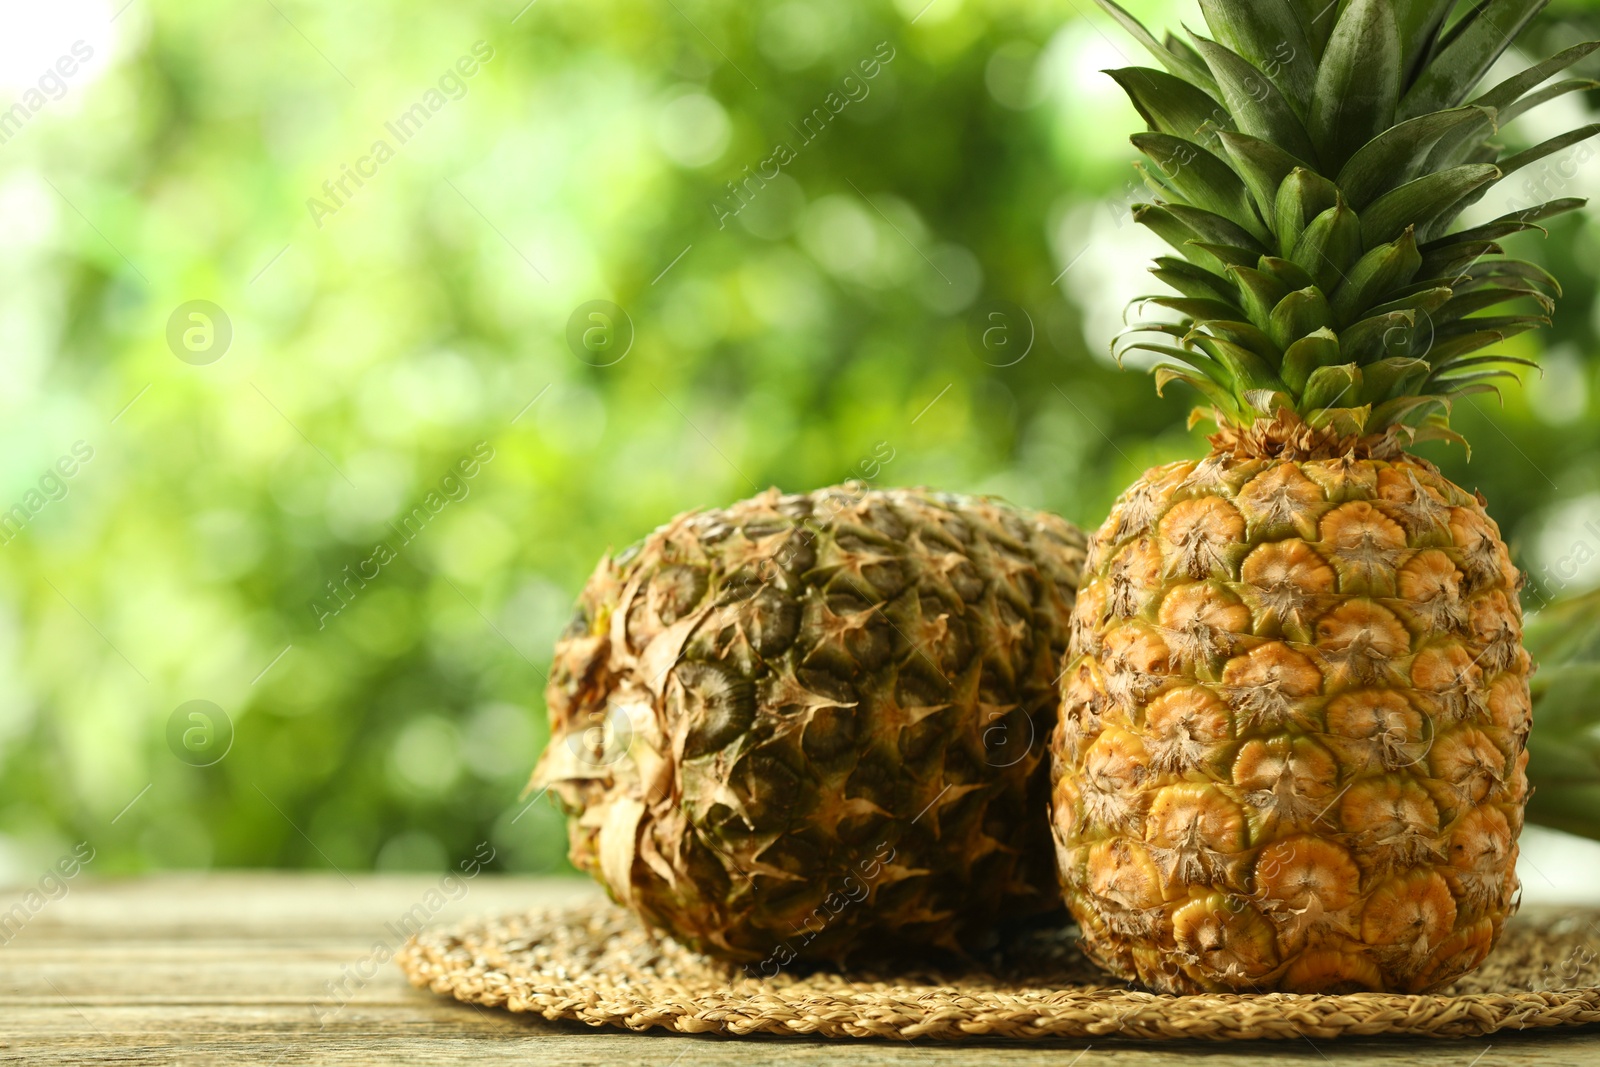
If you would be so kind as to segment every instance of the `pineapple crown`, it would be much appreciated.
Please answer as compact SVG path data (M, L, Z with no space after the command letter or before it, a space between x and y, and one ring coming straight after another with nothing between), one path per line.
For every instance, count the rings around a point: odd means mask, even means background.
M1139 322L1112 343L1118 357L1137 348L1165 357L1155 369L1158 391L1171 381L1183 381L1202 393L1232 448L1306 451L1317 446L1459 437L1448 426L1453 399L1490 391L1525 359L1481 350L1548 322L1561 287L1545 269L1505 256L1497 240L1585 203L1568 197L1528 206L1482 225L1452 230L1457 218L1505 176L1600 132L1600 125L1585 126L1509 156L1491 140L1503 125L1539 103L1600 84L1580 78L1542 87L1550 78L1600 47L1600 41L1573 46L1468 99L1485 73L1548 0L1480 0L1452 21L1457 0L1199 0L1211 36L1158 39L1112 0L1098 0L1164 67L1110 70L1150 127L1131 141L1155 166L1142 168L1157 197L1134 207L1134 216L1182 255L1158 258L1151 272L1177 292L1140 300L1178 314L1180 322ZM1531 314L1479 314L1515 301L1532 302Z

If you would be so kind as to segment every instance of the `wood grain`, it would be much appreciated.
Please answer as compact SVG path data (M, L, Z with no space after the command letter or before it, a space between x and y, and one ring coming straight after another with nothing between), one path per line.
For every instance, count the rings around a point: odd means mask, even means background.
M761 1063L770 1067L852 1065L1111 1065L1424 1064L1483 1067L1600 1063L1600 1029L1504 1035L1477 1041L1384 1040L1196 1045L1103 1042L908 1044L631 1033L558 1024L462 1005L409 987L392 963L377 963L380 946L398 947L397 924L441 887L436 877L232 873L200 876L170 875L123 881L76 881L66 897L48 904L0 952L0 1063L331 1065L376 1064L516 1063L690 1067ZM428 913L430 923L576 900L597 891L588 881L554 878L497 878L485 875L462 883L459 897ZM22 891L0 892L0 906L9 907Z

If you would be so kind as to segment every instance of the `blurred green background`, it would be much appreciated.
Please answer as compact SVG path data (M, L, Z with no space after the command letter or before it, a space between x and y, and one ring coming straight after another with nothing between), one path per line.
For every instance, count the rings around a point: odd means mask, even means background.
M29 880L78 839L94 844L98 875L162 867L442 868L492 841L498 870L559 870L565 841L551 805L517 800L544 738L542 689L551 642L592 565L680 510L729 502L772 484L798 491L854 477L1001 495L1093 526L1142 468L1204 449L1183 423L1193 400L1112 365L1106 347L1157 243L1128 220L1135 115L1100 69L1146 61L1087 0L762 0L545 0L496 3L84 0L3 15L0 112L0 511L21 503L28 521L0 550L0 881ZM1600 581L1600 416L1595 342L1600 221L1591 208L1516 246L1567 284L1554 330L1518 338L1513 351L1542 358L1544 377L1456 415L1474 453L1428 448L1454 480L1485 493L1539 596ZM1537 57L1600 32L1595 4L1554 3L1522 49ZM1600 190L1600 159L1583 147L1526 176L1547 197ZM1581 122L1600 97L1566 96L1507 134L1530 143ZM1199 21L1191 5L1129 3L1160 25ZM1519 185L1492 193L1474 218L1502 214L1531 191ZM616 303L628 320L578 318L568 341L575 310L596 299ZM421 505L409 544L390 528ZM187 318L189 301L211 301L210 321Z

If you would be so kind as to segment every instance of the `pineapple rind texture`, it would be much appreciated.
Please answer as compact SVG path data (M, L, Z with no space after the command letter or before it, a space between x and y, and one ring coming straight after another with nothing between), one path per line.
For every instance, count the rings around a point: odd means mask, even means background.
M681 515L617 558L602 561L580 597L573 623L559 642L547 692L552 740L535 776L568 810L572 861L653 925L697 949L769 975L793 959L843 960L859 949L972 948L1000 918L1060 908L1049 833L1047 747L1085 536L1059 518L980 498L846 486L803 495L767 493L729 508Z
M1421 991L1443 987L1482 962L1517 903L1516 844L1526 798L1530 660L1521 647L1520 577L1480 500L1454 485L1425 461L1401 453L1390 459L1211 458L1153 468L1122 496L1092 541L1075 612L1061 712L1052 741L1052 824L1064 892L1089 954L1112 973L1167 993Z

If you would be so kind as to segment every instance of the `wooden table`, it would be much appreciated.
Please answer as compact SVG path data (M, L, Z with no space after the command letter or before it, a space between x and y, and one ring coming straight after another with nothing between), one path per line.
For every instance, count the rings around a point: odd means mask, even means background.
M696 1036L591 1029L467 1006L410 987L390 963L366 980L345 977L439 879L432 877L231 873L98 882L79 878L64 898L47 903L0 952L0 1063L103 1064L245 1064L262 1067L304 1064L439 1063L692 1067L758 1063L772 1067L901 1064L934 1067L950 1064L1051 1065L1265 1065L1270 1063L1445 1064L1462 1067L1600 1064L1600 1028L1498 1035L1477 1040L1381 1040L1168 1044L1105 1040L1023 1045L989 1042L956 1044ZM588 882L557 878L496 878L482 874L435 918L442 922L468 915L573 900L597 891ZM342 1007L328 989L343 978L351 995ZM22 892L0 893L7 909Z

